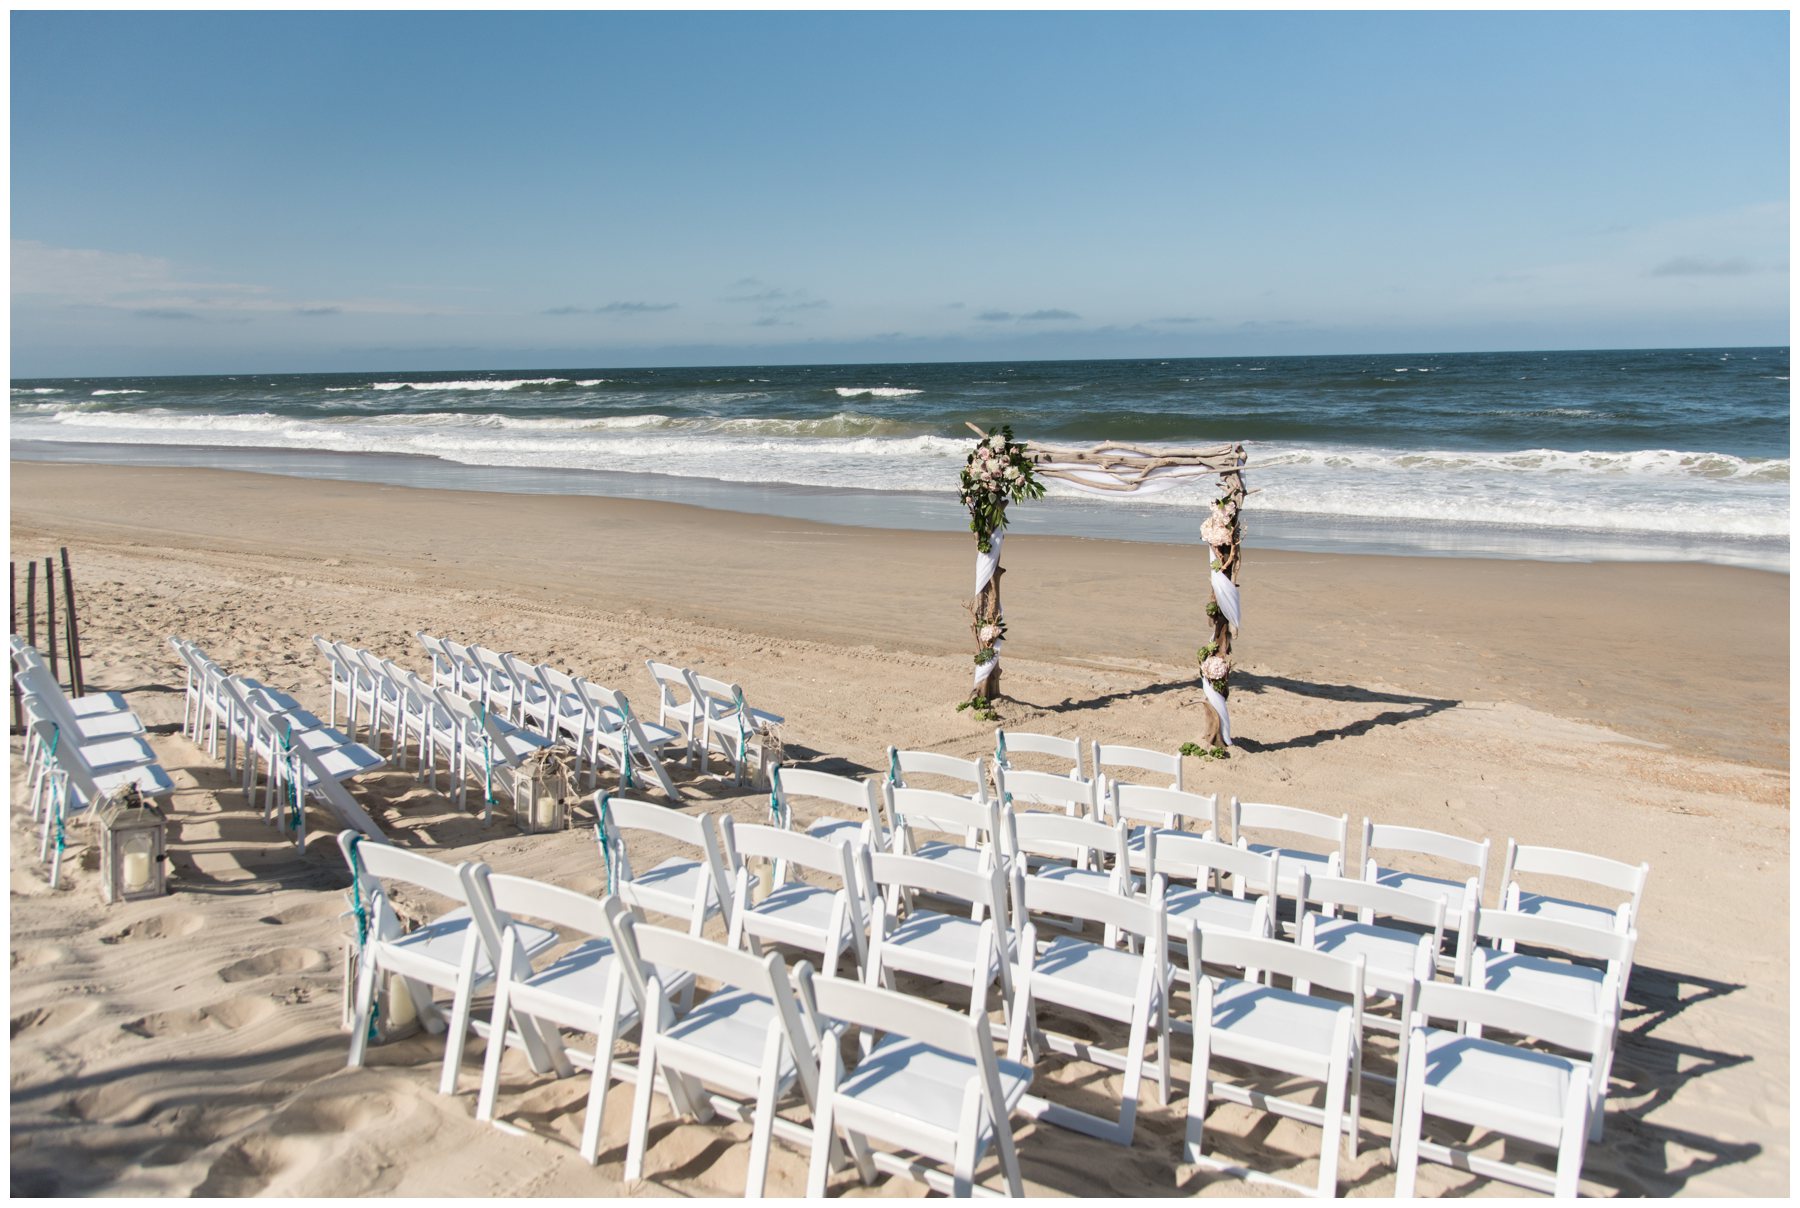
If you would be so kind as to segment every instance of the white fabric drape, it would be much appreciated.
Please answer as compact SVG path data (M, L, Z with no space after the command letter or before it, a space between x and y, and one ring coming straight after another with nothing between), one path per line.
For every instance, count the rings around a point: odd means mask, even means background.
M1038 472L1086 493L1116 498L1137 494L1155 494L1186 483L1214 476L1218 472L1205 466L1165 466L1152 469L1128 490L1119 490L1120 477L1082 463L1045 461L1038 463Z
M1232 744L1227 701L1213 688L1211 684L1203 679L1202 686L1206 701L1219 718L1223 745L1228 746Z
M1222 570L1211 570L1211 584L1215 599L1229 624L1231 632L1235 635L1238 630L1241 618L1241 602L1238 588Z
M990 539L990 550L984 553L977 549L976 581L975 593L978 597L996 574L999 567L1004 534L996 531ZM973 693L979 695L984 684L999 665L1002 642L996 641L993 645L993 657L986 662L976 666L973 675ZM1000 613L997 609L993 621L999 621Z

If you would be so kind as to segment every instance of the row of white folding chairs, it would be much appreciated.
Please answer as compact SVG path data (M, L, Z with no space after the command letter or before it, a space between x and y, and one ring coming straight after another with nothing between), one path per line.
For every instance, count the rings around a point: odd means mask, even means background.
M888 923L880 900L872 902L869 954L860 969L868 984L889 983L895 970L988 983L991 963L1002 980L1002 1009L1010 1007L1008 1060L996 1064L1008 1092L994 1101L1005 1103L1008 1118L1012 1110L1129 1145L1147 1042L1152 1027L1160 1033L1154 1078L1162 1099L1169 1100L1170 993L1180 972L1168 955L1167 916L1159 908L1163 885L1160 876L1152 879L1146 899L1132 900L1101 890L1041 876L1026 877L1019 865L1012 872L1013 896L1027 914L1017 951L1009 953L997 889L987 890L993 913L982 921L911 907L902 919ZM1188 1160L1255 1178L1268 1176L1220 1162L1203 1153L1203 1120L1211 1097L1223 1097L1321 1124L1325 1128L1318 1190L1330 1193L1335 1188L1338 1137L1347 1125L1353 1157L1360 1118L1360 1044L1366 955L1353 960L1260 937L1204 930L1189 923L1174 950L1182 950L1195 1021L1195 1086L1188 1107ZM508 933L509 913L558 920L558 914L542 907L559 896L567 909L582 909L589 920L598 919L593 902L564 891L538 886L534 910L521 885L513 898L498 904L503 935L484 966L500 970L492 1018L496 1027L511 1009L518 1035L506 1041L532 1050L534 1019L596 1034L595 1054L585 1062L593 1072L582 1153L595 1160L613 1043L638 1020L649 1016L644 1064L656 1071L653 1031L674 1011L665 1000L654 1013L643 1008L658 997L640 991L657 971L626 984L616 964L606 982L596 957L612 954L617 934L603 937L609 948L597 953L589 943L534 973L529 958L552 942L547 934L529 929ZM641 914L671 914L688 932L685 943L690 954L704 944L697 931L708 912L706 898L718 892L718 847L705 820L678 816L649 804L625 799L601 800L602 847L617 853L608 856L609 889ZM1533 1033L1592 1054L1589 1062L1523 1052L1480 1038L1440 1035L1404 1008L1400 1019L1412 1027L1404 1032L1400 1067L1410 1073L1427 1105L1423 1111L1466 1120L1469 1112L1485 1108L1489 1118L1475 1121L1504 1126L1543 1105L1512 1102L1507 1083L1498 1097L1456 1077L1456 1061L1439 1060L1437 1070L1410 1066L1406 1038L1425 1060L1453 1049L1467 1062L1472 1051L1491 1077L1509 1069L1537 1073L1548 1067L1583 1072L1598 1068L1603 1080L1606 1028L1588 1025L1570 1013L1532 1006L1520 1013L1493 990L1450 1001L1479 1007L1474 1022L1509 1027L1528 1017L1528 1023L1554 1019L1552 1030ZM745 923L764 903L778 902L790 884L818 895L851 897L855 878L848 868L848 838L839 841L836 874L841 886L833 892L779 877L773 891L752 907L746 896L749 856L755 853L790 859L810 846L829 846L774 828L721 826L720 841L737 845L727 949L749 945L752 959L762 954ZM1029 1094L1030 1067L1019 1062L1028 1047L1034 1055L1047 1046L1127 1072L1118 1120L1105 1120ZM759 1085L754 1079L741 1090L758 1090L758 1120L753 1141L750 1193L758 1192L764 1168L774 1100L793 1081L792 1055L784 1065L773 1023L759 1054L740 1030L729 1042L743 1070L757 1069L757 1057L766 1077ZM1273 1100L1210 1077L1211 1055L1249 1062L1326 1084L1327 1102L1324 1110ZM868 854L864 875L873 881L952 898L982 895L972 887L977 876L893 853ZM1037 1016L1040 1001L1130 1025L1125 1053L1103 1052L1085 1039L1046 1032ZM703 849L702 861L667 861L648 874L634 877L625 858L622 832L646 829ZM1035 941L1039 914L1078 918L1110 933L1131 932L1138 942L1136 956L1108 940L1099 943L1062 933L1042 947ZM679 993L682 1011L703 1021L723 1019L744 1010L743 995L727 995L717 1008L690 1012L692 980L665 979L666 988ZM1585 1094L1595 1072L1581 1073L1583 1097L1554 1105L1572 1114L1553 1122L1584 1136L1595 1105ZM642 1168L643 1126L650 1086L640 1080L626 1177L635 1178ZM501 1046L491 1034L478 1117L492 1118ZM961 968L944 940L953 922L975 935L973 968ZM464 1006L453 1021L443 1089L452 1090L469 1011ZM1235 978L1199 977L1194 953L1204 943L1207 962L1243 971ZM1410 984L1399 995L1409 1009L1438 1002L1435 989ZM926 964L894 959L912 940L931 934ZM802 940L807 953L822 953L821 970L830 979L840 963L830 949ZM1580 1145L1570 1155L1566 1130L1555 1138L1560 1142L1559 1178L1571 1161L1579 1172ZM756 1024L770 1023L771 982L763 981ZM969 1021L987 1025L985 990L970 1003ZM827 1095L806 1096L818 1119L831 1120ZM373 983L363 986L356 1036L362 1037ZM950 1119L957 1111L921 1102L924 1119ZM788 1052L804 1059L817 1052L816 1032ZM810 1190L822 1190L825 1173L816 1147ZM703 1063L681 1071L717 1080L723 1069ZM692 1030L678 1024L672 1034L686 1033L705 1050L697 1036L711 1025L702 1022ZM1016 1162L1002 1154L1013 1194L1018 1192ZM1347 1003L1314 996L1313 989L1327 989L1347 995ZM829 1092L842 1071L823 1070L819 1082ZM473 990L469 978L447 984L460 997ZM1270 974L1279 973L1292 981L1291 990L1274 987ZM705 970L691 969L740 989L754 989ZM1417 1124L1396 1095L1397 1120ZM957 1172L972 1171L974 1158L965 1148ZM416 951L442 937L401 941ZM1543 1121L1536 1121L1525 1139L1542 1140ZM789 1078L779 1084L766 1078L778 1066ZM1016 963L1013 988L1003 985L1007 967ZM1448 1096L1453 1110L1434 1110L1431 1104ZM829 871L834 860L819 859L813 866ZM1408 1140L1397 1132L1404 1165ZM1436 1151L1413 1147L1412 1160ZM992 1048L978 1035L977 1055ZM939 1154L945 1161L957 1159L955 1148ZM360 1041L353 1041L353 1062L360 1060ZM484 967L462 959L461 971ZM485 911L471 904L477 924ZM534 1053L533 1064L540 1072L546 1067Z
M30 815L40 828L39 860L50 864L51 887L58 887L69 817L77 811L91 812L106 795L126 784L134 784L145 798L166 801L174 787L145 738L145 727L118 692L92 692L73 699L67 696L38 651L14 634L10 651L26 729L24 750Z
M293 696L250 677L233 675L196 645L172 634L168 640L186 671L183 734L218 756L222 740L225 770L236 773L247 802L255 802L260 769L263 819L287 834L298 847L305 847L307 802L315 799L335 816L337 822L385 843L377 826L347 788L349 782L386 762L378 752L320 719Z
M672 803L683 800L667 769L667 750L681 735L675 730L638 718L625 694L546 663L531 665L514 655L478 646L468 646L421 632L415 635L432 660L432 688L476 703L510 727L530 732L550 741L567 741L577 752L577 776L595 778L605 765L618 770L623 787L634 787L638 778L648 776Z
M1446 898L1447 928L1460 934L1464 925L1464 888L1472 878L1476 902L1485 903L1491 844L1426 829L1362 821L1360 865L1349 860L1349 814L1335 816L1285 805L1243 801L1234 796L1229 801L1230 840L1255 852L1279 852L1285 862L1282 896L1292 898L1299 871L1331 876L1352 875L1397 888ZM1650 866L1565 849L1523 845L1509 838L1497 902L1509 910L1610 929L1636 927ZM1009 764L1022 739L1045 740L1053 736L1008 734L992 769L992 791L1004 800L1060 808L1073 815L1105 818L1121 816L1116 789L1128 782L1104 774L1087 778L1021 770ZM988 795L990 782L983 758L965 760L928 751L905 751L888 748L888 781L903 786L908 776L945 777L971 798ZM1143 809L1123 811L1132 820L1134 845L1140 824L1182 829L1185 822L1222 839L1217 795L1188 794L1166 798L1170 821L1159 821L1149 786L1127 786ZM1164 759L1173 759L1177 781L1169 788L1179 795L1179 756L1159 756L1157 752L1096 744L1096 765L1168 772ZM1611 903L1597 903L1522 889L1520 876L1556 878L1627 896ZM1463 871L1463 877L1447 877L1398 866L1394 857L1424 857ZM1028 748L1048 754L1069 754L1042 743Z
M942 956L947 928L961 929L963 964L927 961L913 970L970 987L972 1012L983 1007L993 982L1010 998L1005 966L992 970L975 958L972 928L991 917L997 953L1022 953L1018 938L1031 913L1017 895L1021 886L1045 878L1139 899L1152 882L1173 935L1186 928L1279 939L1274 922L1274 888L1282 883L1279 852L1256 852L1179 830L1145 827L1143 878L1132 877L1126 824L1014 809L1011 805L883 784L880 791L898 828L886 846L867 842L868 831L829 816L815 821L808 837L816 848L818 835L849 846L867 863L858 878L817 856L809 866L837 875L850 904L835 917L871 919L868 949L906 942L907 932L885 937L877 920L883 908L896 918L914 888L868 872L896 854L937 865L947 878L929 892L959 897L971 906L969 921L952 925L936 914L919 931ZM1509 995L1534 996L1607 1022L1611 1045L1636 937L1622 926L1608 930L1508 911L1481 911L1470 884L1464 886L1467 926L1454 977ZM1297 869L1296 946L1368 961L1368 992L1397 1006L1393 1020L1369 1015L1368 1026L1403 1034L1414 982L1434 980L1445 927L1444 900L1368 881L1313 875ZM747 932L792 943L803 941L791 926L770 936L761 914L790 915L799 902L780 890L746 914L745 867L727 819L717 842L701 820L661 813L628 824L688 843L700 859L670 858L647 875L650 883L679 886L667 905L684 909L693 933L719 909L732 936ZM871 801L875 785L801 769L776 769L770 812L775 826L792 826L792 797L810 796L845 804ZM601 831L611 884L633 878L616 822L609 834L603 802ZM1175 791L1118 784L1115 796L1170 801ZM1554 949L1570 959L1515 955L1510 948L1519 941ZM834 946L809 943L831 968L844 947L842 932L833 928ZM1608 1048L1594 1090L1597 1128L1610 1060ZM1014 886L1010 916L1000 886L1009 875L1033 874ZM816 930L824 891L809 890ZM1230 892L1209 888L1218 874L1231 878ZM922 838L927 831L943 832L955 842ZM784 887L789 879L777 863L773 880Z
M743 784L751 758L765 778L771 761L766 740L771 728L785 723L783 716L749 706L741 685L654 660L645 661L658 693L658 725L677 727L687 740L688 761L691 767L697 754L701 775L709 772L711 756L715 749L730 762L734 784Z

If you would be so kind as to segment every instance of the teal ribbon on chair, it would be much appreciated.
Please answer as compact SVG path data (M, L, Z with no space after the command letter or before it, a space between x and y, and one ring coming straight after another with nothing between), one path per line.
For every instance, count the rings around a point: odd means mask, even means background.
M482 731L484 750L484 801L487 808L491 810L493 802L492 773L492 742L486 725L487 717L485 702L477 702L478 716Z
M780 795L779 776L779 764L771 768L770 775L771 786L769 800L770 817L773 822L779 825L782 820L782 807Z
M620 705L621 717L620 733L621 741L621 788L635 788L634 776L632 768L631 741L630 735L634 718L628 702L621 699Z
M292 735L292 723L290 719L282 734L282 759L292 790L290 808L290 824L297 832L303 819L303 790L300 778L301 769L298 756L293 752Z
M996 762L1003 767L1008 766L1006 745L1003 730L999 730L997 735Z
M64 823L68 790L67 777L64 775L60 793L53 777L49 805L54 814L56 851L60 856L66 849L66 841ZM60 737L60 725L52 722L52 733L45 758L47 763L54 765ZM56 769L52 766L44 775L51 775Z
M597 808L596 838L604 860L606 875L606 892L611 895L614 885L613 857L610 849L611 838L608 826L610 819L609 801L610 794L601 792Z
M366 946L369 929L369 921L363 899L360 863L356 853L362 841L362 836L353 836L350 841L349 850L352 876L351 903L356 923L359 954ZM379 1037L380 999L378 995L372 1000L368 1034L369 1041L377 1041Z
M750 719L741 687L734 687L734 701L737 712L737 718L740 732L737 765L740 772L747 759L747 750Z
M901 776L899 758L897 749L890 749L889 783L895 786L899 786L901 782Z

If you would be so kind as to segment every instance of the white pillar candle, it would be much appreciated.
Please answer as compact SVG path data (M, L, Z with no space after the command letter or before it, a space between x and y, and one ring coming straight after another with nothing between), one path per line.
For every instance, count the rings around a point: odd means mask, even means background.
M553 826L558 798L546 793L535 797L532 809L532 819L534 828L541 830L549 830Z
M391 976L389 984L387 1025L391 1029L397 1029L409 1025L417 1019L416 1007L404 979L398 976Z
M759 864L757 871L757 880L756 901L760 902L768 899L772 892L774 886L772 861L764 861Z
M123 857L124 888L126 892L140 892L148 888L151 883L150 854L142 851L127 851Z

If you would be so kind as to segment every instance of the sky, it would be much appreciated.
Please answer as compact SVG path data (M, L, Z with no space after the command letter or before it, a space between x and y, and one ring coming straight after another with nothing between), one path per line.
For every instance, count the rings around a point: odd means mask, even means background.
M12 13L12 376L1024 359L1786 344L1788 328L1788 16L1785 12L1441 13Z

